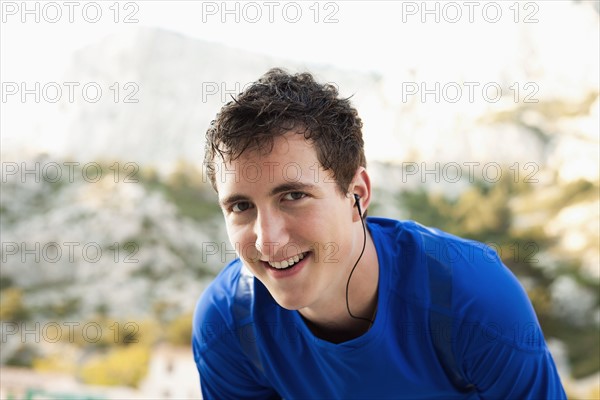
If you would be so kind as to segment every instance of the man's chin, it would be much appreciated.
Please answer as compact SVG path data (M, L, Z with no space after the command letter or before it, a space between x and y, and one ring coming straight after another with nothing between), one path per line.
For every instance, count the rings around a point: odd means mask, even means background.
M291 298L288 296L282 296L272 295L276 303L283 308L292 311L299 310L305 307L301 299L297 298Z

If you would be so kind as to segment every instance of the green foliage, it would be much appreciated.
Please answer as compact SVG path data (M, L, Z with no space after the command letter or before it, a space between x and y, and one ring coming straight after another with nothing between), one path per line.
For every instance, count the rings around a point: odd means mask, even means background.
M10 276L0 275L0 291L11 287L14 285L13 280L9 277Z
M37 357L33 359L32 366L34 370L41 372L57 372L74 375L77 370L76 362L70 357L65 356L64 352L56 352L54 353L45 355L44 357Z
M140 176L140 182L150 189L159 191L165 194L167 198L176 205L181 215L200 221L205 221L221 215L221 211L216 202L216 196L207 180L202 172L193 165L181 161L174 172L166 179L161 179L154 170L150 170L144 171Z
M25 321L30 317L30 313L23 303L23 290L15 287L10 287L2 290L0 293L0 320L13 322L18 321Z
M564 321L554 317L546 315L543 321L543 328L545 336L554 336L564 341L567 346L569 362L571 366L571 374L576 379L588 376L600 370L600 359L598 355L600 354L599 335L598 328L592 325L590 326L578 327L570 325L566 325Z
M527 187L514 183L511 177L506 175L494 185L479 181L463 192L455 199L451 199L440 194L431 194L423 188L413 192L401 192L399 201L401 208L407 210L410 218L429 226L434 226L458 236L489 242L496 242L500 239L504 238L512 223L512 215L508 203L511 194L518 190L529 191Z
M156 342L160 337L160 330L157 322L150 320L117 320L111 319L105 316L98 316L97 318L73 324L71 333L63 335L61 339L64 343L68 342L91 351L102 350L110 348L125 347L140 344L150 346Z
M136 387L146 375L150 358L150 347L144 344L136 344L129 346L110 349L106 354L98 355L94 357L83 365L80 375L82 380L87 384L96 385L119 386L127 386Z
M80 301L78 298L64 298L58 303L50 305L48 313L52 316L58 318L65 318L79 311Z
M7 361L6 359L6 365L10 366L19 367L32 367L35 359L39 357L39 352L33 345L22 344L11 356Z
M189 346L191 342L192 322L193 316L191 312L180 316L171 321L167 326L166 331L166 338L169 343L174 345L181 346Z

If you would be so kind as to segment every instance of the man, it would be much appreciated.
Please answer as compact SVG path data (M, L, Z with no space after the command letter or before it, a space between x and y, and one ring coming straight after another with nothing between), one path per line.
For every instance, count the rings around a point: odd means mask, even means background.
M531 305L518 281L489 248L413 222L365 217L372 198L371 183L366 168L360 119L348 99L340 99L334 86L317 84L309 73L293 75L273 68L220 111L208 130L205 163L225 218L228 236L240 258L227 265L198 301L193 324L193 350L205 399L278 398L334 398L545 399L566 398Z

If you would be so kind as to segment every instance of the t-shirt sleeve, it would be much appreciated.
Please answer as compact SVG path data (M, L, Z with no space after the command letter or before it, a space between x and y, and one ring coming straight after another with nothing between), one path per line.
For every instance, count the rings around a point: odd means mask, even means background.
M468 262L461 267L467 269L454 277L455 316L458 320L455 345L455 352L458 361L468 382L474 384L480 397L486 399L567 399L554 362L546 344L534 310L523 288L511 271L502 263L495 253L488 252L486 256L476 259L474 263Z
M468 355L464 359L464 365L469 380L475 383L479 396L484 399L567 399L551 356L547 349L538 351L530 351L514 348L499 341L495 343L491 342Z
M192 346L194 358L199 374L201 391L204 399L261 399L279 398L273 390L265 385L264 378L242 351L238 333L232 320L227 313L226 298L215 293L215 289L209 288L204 294L198 303L194 314L192 336Z

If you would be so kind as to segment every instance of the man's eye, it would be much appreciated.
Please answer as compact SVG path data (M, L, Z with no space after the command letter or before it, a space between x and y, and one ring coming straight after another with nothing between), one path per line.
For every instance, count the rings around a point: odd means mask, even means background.
M286 194L285 194L283 198L286 200L298 200L302 198L306 197L306 194L301 192L291 192Z
M234 204L231 209L234 213L239 213L248 210L250 207L250 203L248 202L240 202L235 204Z

